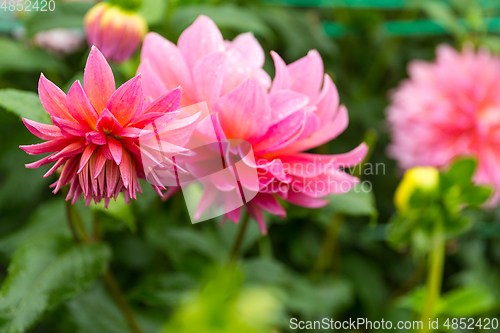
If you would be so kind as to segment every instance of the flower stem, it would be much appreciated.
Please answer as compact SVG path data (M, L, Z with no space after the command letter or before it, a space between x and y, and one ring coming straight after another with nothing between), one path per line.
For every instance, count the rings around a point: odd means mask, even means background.
M70 201L66 201L65 204L65 210L67 222L72 235L76 242L81 242L81 240L78 234L73 221L72 214L72 205Z
M126 300L117 282L110 269L109 268L103 276L103 279L112 297L121 311L125 318L129 327L133 333L143 333L137 324L131 309ZM75 241L85 243L91 241L81 218L74 206L67 200L65 210L68 224ZM95 230L99 230L97 214L93 214L94 222L93 220L94 228L94 237L97 242L99 234Z
M250 216L247 210L246 209L241 224L241 225L239 229L238 234L233 245L229 259L229 263L231 264L236 262L239 256L240 249L242 245L246 231L250 218Z
M87 242L89 241L89 237L84 224L78 212L75 207L75 206L70 204L70 215L72 216L72 220L83 242Z
M124 316L131 331L135 333L143 333L139 327L137 323L130 307L124 296L122 291L110 269L109 268L103 277L106 286L110 292L112 297Z
M429 332L429 322L434 319L436 302L438 301L440 295L442 284L443 273L445 258L445 234L441 225L439 225L434 232L433 239L433 247L429 255L429 271L426 286L426 295L422 312L421 319L424 324L423 332Z
M335 254L337 243L338 235L341 227L344 221L344 216L341 214L334 214L331 219L330 225L329 225L324 239L323 244L312 271L313 278L319 279L324 273L327 268L332 264L332 260Z

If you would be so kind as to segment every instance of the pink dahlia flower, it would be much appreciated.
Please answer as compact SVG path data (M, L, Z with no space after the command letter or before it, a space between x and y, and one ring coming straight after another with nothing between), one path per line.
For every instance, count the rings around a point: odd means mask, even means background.
M215 23L205 16L201 16L181 34L177 45L152 32L146 36L141 55L141 64L138 71L143 74L145 94L154 98L179 85L183 88L183 105L202 102L207 102L220 141L240 139L251 143L256 162L248 164L257 170L259 176L258 193L246 206L258 223L262 233L267 233L262 210L284 217L285 211L277 199L278 197L297 205L314 208L324 206L328 201L321 198L334 193L343 193L349 191L358 179L342 171L340 167L348 167L360 163L367 152L366 144L362 144L350 153L338 155L316 155L303 152L328 142L344 131L348 123L347 109L340 105L336 88L330 77L324 74L322 59L316 50L310 51L307 56L287 66L276 53L272 53L276 68L276 75L272 83L262 68L265 58L263 50L257 40L249 33L239 35L231 42L225 41ZM239 221L241 208L237 208L225 215L234 222ZM224 179L213 179L214 186L223 192L228 186ZM208 207L214 195L204 195L199 207ZM200 127L206 122L200 121Z
M141 190L138 179L144 177L144 171L141 164L141 155L140 148L136 142L139 136L148 135L141 129L153 121L160 122L164 133L170 128L183 129L182 138L178 140L178 131L171 135L172 146L180 152L184 149L174 144L182 145L187 141L195 126L176 119L181 96L180 89L175 89L152 101L144 102L140 75L133 78L117 89L111 69L103 56L96 47L92 47L86 64L84 76L84 89L78 80L72 85L67 95L42 75L39 82L39 94L42 105L49 114L54 125L43 124L23 118L26 127L35 135L46 142L20 147L30 155L53 153L36 162L26 165L29 168L36 168L52 162L56 162L44 176L49 176L61 167L61 173L57 181L50 187L55 187L54 194L65 185L72 183L66 199L74 203L79 199L82 193L87 205L94 199L96 203L104 199L107 206L111 197L115 198L123 191L127 203L130 197L136 200L136 192ZM161 196L159 186L153 186Z
M139 14L122 9L116 5L112 5L106 2L101 2L90 9L84 17L84 26L87 39L89 45L98 47L109 61L122 62L128 60L138 48L148 30L147 24L144 18Z
M388 109L388 116L393 139L388 153L398 161L403 170L416 166L426 166L445 167L459 156L475 156L478 160L478 169L474 178L477 183L493 185L497 189L500 185L500 110L500 59L490 55L487 49L481 49L477 52L467 45L461 53L446 45L437 48L437 58L435 62L412 61L409 66L409 80L404 80L391 97L392 103ZM490 203L497 203L500 197L497 190Z

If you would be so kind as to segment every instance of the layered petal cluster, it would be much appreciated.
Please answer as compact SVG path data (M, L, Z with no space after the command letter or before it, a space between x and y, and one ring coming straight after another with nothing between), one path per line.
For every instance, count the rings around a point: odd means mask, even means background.
M97 46L108 60L116 62L123 62L130 58L139 46L147 32L148 28L145 20L140 14L124 10L118 6L110 4L106 2L100 2L88 11L84 18L84 24L85 32L89 46Z
M83 195L87 205L93 200L97 203L104 199L106 206L111 198L116 198L122 191L127 202L131 198L136 199L136 192L141 190L138 179L144 177L144 172L141 162L141 152L136 140L144 135L154 135L141 130L153 121L164 127L158 131L166 131L168 127L183 130L183 139L175 142L181 145L186 142L193 131L177 118L181 92L179 88L166 93L154 100L149 99L145 101L142 90L141 76L136 76L116 89L112 71L104 57L96 47L92 47L86 64L84 76L84 88L77 80L71 87L67 95L42 75L39 82L39 93L41 102L46 111L50 114L53 125L39 123L23 118L26 127L35 135L46 142L19 147L29 154L34 155L52 153L38 161L27 165L28 168L36 168L49 163L56 162L43 177L47 177L60 168L61 172L57 181L52 185L56 194L64 185L71 184L66 200L70 200L74 203ZM161 196L161 186L153 186ZM184 150L178 146L178 151Z
M392 134L392 143L389 148L389 155L396 159L404 170L416 166L425 166L446 167L455 159L462 156L475 156L478 160L478 169L474 179L477 183L491 185L497 188L500 186L500 114L500 58L493 56L484 48L476 52L471 46L466 46L461 53L446 45L437 48L437 58L435 62L413 61L409 66L409 79L403 81L391 96L392 102L387 111ZM497 190L490 203L495 205L500 199L500 195Z
M225 41L215 23L206 16L201 16L181 34L177 45L152 32L146 36L141 55L141 63L138 71L143 75L145 94L154 98L179 85L183 87L183 99L181 104L185 106L206 101L212 114L211 119L219 130L218 137L221 141L240 139L250 143L255 157L253 168L257 169L259 176L258 194L246 205L250 213L258 222L262 232L266 232L263 210L284 217L285 212L277 197L298 205L315 208L328 203L322 198L333 193L341 193L349 191L358 179L342 171L341 167L348 167L361 163L368 149L364 143L349 153L338 155L316 155L303 152L332 140L345 130L348 124L347 108L339 105L339 98L335 85L329 76L324 74L322 59L317 51L310 51L307 56L288 65L275 53L271 53L277 70L273 82L262 69L265 55L258 41L249 33L239 35L232 41ZM219 184L215 178L213 185L220 191L233 191L222 179ZM236 223L240 217L239 207L225 216ZM211 202L201 202L200 207L208 206ZM205 195L206 200L213 200L213 195Z

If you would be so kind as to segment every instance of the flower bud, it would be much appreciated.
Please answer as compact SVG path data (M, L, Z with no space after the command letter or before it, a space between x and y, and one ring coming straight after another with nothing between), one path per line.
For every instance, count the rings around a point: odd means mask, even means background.
M102 1L89 10L85 16L84 20L85 32L89 46L95 45L109 61L122 62L128 59L136 50L142 41L147 31L147 24L144 18L139 14L125 10L118 6L110 4Z
M415 167L410 169L406 172L395 193L394 202L397 209L401 212L403 212L407 210L411 196L418 189L427 192L431 192L437 188L439 183L439 171L433 167Z

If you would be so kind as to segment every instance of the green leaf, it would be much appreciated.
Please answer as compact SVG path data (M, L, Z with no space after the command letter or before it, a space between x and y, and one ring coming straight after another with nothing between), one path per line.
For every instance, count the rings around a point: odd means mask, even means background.
M64 28L83 29L83 19L86 12L95 4L91 2L57 2L56 10L52 11L32 11L31 15L27 15L24 21L27 31L27 35L30 37L41 31L57 28Z
M111 251L106 245L98 243L76 245L70 238L59 236L42 236L31 240L22 245L15 253L8 269L8 275L2 286L0 293L0 333L19 333L24 332L36 322L44 312L57 306L62 302L72 298L91 285L95 278L105 271L111 256Z
M82 294L73 300L67 303L71 321L76 327L76 333L132 333L122 313L101 283L96 283L92 289ZM134 312L136 318L140 327L146 332L158 332L161 326L161 322L156 319L156 321ZM163 320L163 315L158 319Z
M5 72L13 72L17 71L24 72L36 72L54 70L60 70L64 68L64 65L54 56L42 50L27 48L15 41L4 38L0 38L0 73Z
M292 282L286 289L287 301L286 303L290 311L294 313L299 313L306 318L319 318L323 316L336 315L351 304L354 300L354 292L352 284L348 280L335 278L329 278L317 284L315 284L301 276L294 276Z
M142 15L146 20L149 25L153 25L162 23L166 15L168 4L168 2L163 0L143 0L142 6L139 10L138 13Z
M51 235L56 234L70 236L69 230L66 224L66 219L63 201L56 199L40 205L30 219L26 226L15 232L0 239L0 252L10 257L14 251L23 243L30 239L44 234Z
M165 274L159 274L149 275L144 279L129 293L129 297L134 300L139 301L152 306L167 306L172 307L177 305L187 291L192 290L197 285L197 281L189 275L181 273L169 273Z
M330 202L324 210L328 212L329 216L334 213L339 213L354 216L369 216L377 214L373 192L368 192L364 190L358 185L350 191L344 194L336 195L331 195L329 198Z
M422 3L422 9L426 12L428 16L437 21L448 31L456 36L460 36L464 34L466 29L461 25L459 20L449 5L439 1L426 1Z
M476 169L477 163L475 159L471 158L465 158L456 161L449 169L445 174L446 181L454 184L458 184L463 186L467 186L471 183L471 179Z
M483 203L488 200L492 193L492 189L488 187L480 186L473 186L465 191L465 192L461 194L460 198L461 198L463 203L466 203L472 205L479 205Z
M28 119L43 123L51 123L49 114L44 109L37 94L32 92L13 89L0 89L0 106L22 118Z
M453 290L443 295L440 313L447 316L456 318L465 317L470 317L479 315L489 311L497 304L493 292L484 286L478 285L471 285L462 288Z
M266 258L259 258L245 261L242 267L246 277L247 281L255 283L266 284L282 284L289 280L289 274L287 271L286 266L279 262L278 261Z
M112 200L109 203L108 208L105 208L104 201L102 201L96 205L92 205L91 208L96 210L101 211L114 218L125 223L132 233L135 233L137 228L135 218L131 206L128 204L126 204L122 193L117 197L116 201Z

